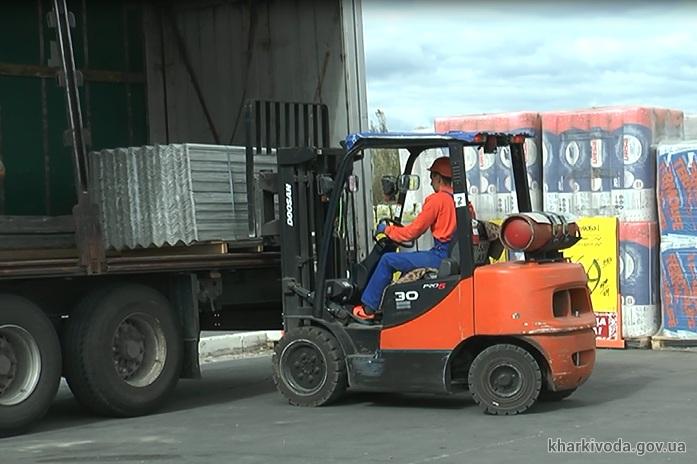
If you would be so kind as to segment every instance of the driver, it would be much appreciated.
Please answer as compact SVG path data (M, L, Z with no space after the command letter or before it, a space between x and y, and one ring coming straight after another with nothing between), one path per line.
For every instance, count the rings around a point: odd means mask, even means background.
M382 221L377 228L377 234L384 234L391 240L398 243L405 243L416 239L430 228L434 241L434 247L427 251L403 253L391 252L385 253L381 258L363 293L361 300L362 304L353 307L353 315L361 319L370 320L375 318L384 290L392 279L393 273L397 271L404 273L419 268L438 268L442 260L447 257L449 243L457 228L455 204L453 199L452 178L452 171L449 158L445 156L435 160L429 169L432 189L435 191L425 199L421 213L407 226L386 225ZM475 217L472 205L467 203L471 217Z

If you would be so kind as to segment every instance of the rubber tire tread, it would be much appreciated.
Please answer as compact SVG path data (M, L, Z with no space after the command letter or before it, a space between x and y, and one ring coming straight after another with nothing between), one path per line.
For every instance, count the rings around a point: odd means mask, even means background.
M82 406L99 415L111 417L134 417L148 414L160 408L175 388L181 374L183 355L183 343L176 318L170 304L160 293L148 286L137 284L108 284L93 291L80 301L71 315L66 328L64 347L64 371L67 382L76 399ZM124 400L123 396L119 398L103 386L103 364L90 362L90 353L101 348L89 339L93 324L107 317L109 309L109 299L124 293L155 298L162 305L168 309L169 320L161 321L166 338L167 350L165 366L158 379L146 388L150 389L157 384L157 393L149 398L137 400L136 390L132 392L133 401ZM124 389L133 388L124 383L119 388ZM104 364L111 365L111 360L105 360Z
M318 407L332 404L344 395L348 386L348 377L345 357L342 349L335 337L328 331L318 327L309 326L293 329L286 333L276 346L272 358L274 384L280 393L294 406L311 407ZM299 339L307 339L313 342L323 351L327 361L327 381L324 387L318 392L309 396L297 395L282 379L281 373L280 358L284 349L289 343Z
M474 400L485 413L492 415L514 415L522 413L531 407L537 400L542 387L542 373L539 365L533 356L525 349L516 345L510 344L496 344L485 349L476 356L469 370L468 377L469 389ZM477 386L477 381L482 379L476 377L481 376L483 368L491 357L495 358L502 353L508 352L521 357L517 360L526 362L531 369L533 377L533 394L520 405L512 408L503 408L488 404L484 401L479 392Z
M37 386L33 393L24 402L10 406L0 406L0 437L20 434L28 430L44 416L55 398L60 384L61 374L61 351L59 338L53 324L41 309L28 299L14 295L2 294L0 298L0 325L11 323L24 328L33 335L39 349L42 360L42 368Z

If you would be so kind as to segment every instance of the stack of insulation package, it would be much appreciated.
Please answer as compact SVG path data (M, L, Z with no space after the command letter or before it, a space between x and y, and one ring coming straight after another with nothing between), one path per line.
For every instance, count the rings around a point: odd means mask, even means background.
M671 144L660 144L658 148L658 199L661 239L661 299L663 316L662 337L689 339L697 339L697 139L681 143Z
M620 289L624 338L650 337L659 330L661 322L658 287L659 278L658 249L659 237L656 195L656 144L662 141L681 139L683 130L683 113L679 111L639 107L613 107L542 114L543 150L544 210L577 216L616 216L619 220L620 260Z
M469 147L465 149L465 160L469 198L474 206L478 218L484 220L500 220L509 214L517 211L517 201L510 159L510 149L506 147L498 149L496 153L488 153ZM483 132L524 132L533 136L526 140L525 151L529 187L533 210L542 210L542 162L539 150L541 142L541 132L540 117L538 113L523 112L519 113L485 114L440 118L435 120L435 132L460 131Z

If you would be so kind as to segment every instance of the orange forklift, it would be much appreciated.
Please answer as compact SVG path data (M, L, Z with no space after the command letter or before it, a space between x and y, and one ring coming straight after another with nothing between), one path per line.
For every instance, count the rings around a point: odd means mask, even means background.
M448 394L469 389L474 401L488 414L511 415L527 411L538 399L557 400L567 397L590 377L595 361L595 322L584 268L565 259L561 251L581 239L577 225L554 213L532 212L524 156L525 134L451 132L439 134L383 134L363 133L350 135L337 150L287 148L277 151L282 253L284 335L275 348L273 359L273 379L279 391L294 406L322 406L333 402L350 390ZM358 259L357 217L360 213L353 196L360 186L354 171L359 161L375 155L374 149L408 149L409 155L403 175L387 179L385 193L395 188L402 212L407 191L418 187L418 177L411 174L416 159L428 149L438 149L450 158L457 219L456 235L450 242L448 256L437 269L423 269L415 279L400 279L388 286L382 296L379 321L367 324L350 313L383 253L413 247L413 243L394 243L383 234L374 236L375 245L365 259ZM469 215L464 147L473 147L491 153L503 148L510 154L519 212L505 219L495 234ZM481 253L482 243L494 250L497 244L521 253L521 260L490 263L491 253ZM399 226L401 216L383 219Z

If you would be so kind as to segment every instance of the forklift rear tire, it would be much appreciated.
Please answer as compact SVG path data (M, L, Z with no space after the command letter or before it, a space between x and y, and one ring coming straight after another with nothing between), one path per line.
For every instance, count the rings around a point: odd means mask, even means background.
M540 394L542 382L542 373L536 360L526 349L510 344L497 344L483 350L474 360L470 368L468 376L469 388L474 400L487 414L498 415L515 415L525 411L536 402Z
M276 346L272 360L273 368L273 380L278 390L292 405L310 407L327 405L339 399L345 392L347 388L347 372L345 359L342 349L334 336L326 330L318 327L301 327L287 332Z

